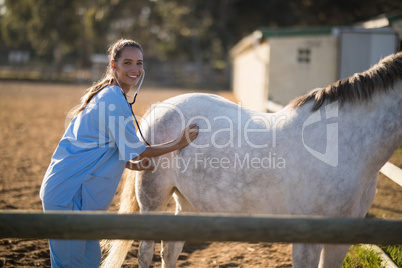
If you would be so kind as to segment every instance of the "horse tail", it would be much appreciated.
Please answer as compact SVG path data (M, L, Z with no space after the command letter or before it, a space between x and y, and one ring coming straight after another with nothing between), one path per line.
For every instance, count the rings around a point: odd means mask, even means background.
M102 242L102 251L105 251L107 255L103 262L101 267L110 268L121 267L125 259L127 254L131 247L133 240L107 240ZM123 180L122 190L120 196L120 200L119 213L131 213L139 211L139 206L135 194L135 172L126 170L123 174L122 178Z

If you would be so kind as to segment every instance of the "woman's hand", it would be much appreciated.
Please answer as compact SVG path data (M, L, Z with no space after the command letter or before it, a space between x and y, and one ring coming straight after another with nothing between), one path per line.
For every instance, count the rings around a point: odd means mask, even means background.
M197 124L192 124L184 129L181 134L179 138L176 140L178 145L179 149L186 147L188 145L198 136L199 128Z
M129 161L126 164L126 168L131 169L129 170L146 171L152 171L154 170L154 166L152 166L152 164L149 158L145 158L135 162Z

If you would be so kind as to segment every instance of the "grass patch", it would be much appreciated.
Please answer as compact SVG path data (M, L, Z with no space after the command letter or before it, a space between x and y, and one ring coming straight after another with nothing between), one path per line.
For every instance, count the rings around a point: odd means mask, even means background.
M380 246L380 247L391 259L398 267L402 267L402 245L392 245L390 246Z
M342 268L384 268L386 267L382 265L380 255L372 250L362 247L364 246L358 245L353 245L349 250L343 263Z

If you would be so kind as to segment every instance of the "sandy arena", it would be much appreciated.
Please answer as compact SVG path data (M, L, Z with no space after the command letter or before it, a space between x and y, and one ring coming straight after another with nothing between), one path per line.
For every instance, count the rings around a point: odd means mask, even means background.
M39 191L42 179L49 163L51 156L59 141L64 131L67 112L74 106L79 104L79 100L88 85L74 85L0 81L0 171L0 210L42 210L41 203L39 196ZM186 244L178 262L178 267L291 267L291 245L287 244L255 243L216 242L214 243L192 243ZM48 244L46 240L12 239L0 239L0 267L50 267ZM376 197L370 214L377 217L402 219L402 187L380 175ZM134 108L137 115L142 115L150 105L176 95L195 91L188 90L153 88L144 86L138 98ZM123 267L137 267L137 261L136 256L138 243L135 241ZM402 151L400 148L389 161L402 168ZM160 267L159 243L154 255L154 267ZM232 93L225 91L212 92L234 101ZM119 201L115 198L114 205Z

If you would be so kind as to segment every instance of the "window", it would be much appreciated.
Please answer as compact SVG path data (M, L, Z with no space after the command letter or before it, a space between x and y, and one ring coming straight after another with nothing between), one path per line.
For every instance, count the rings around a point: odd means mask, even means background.
M307 49L299 49L298 52L298 62L301 63L310 63L310 58L311 52L309 48L305 48Z

